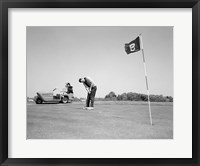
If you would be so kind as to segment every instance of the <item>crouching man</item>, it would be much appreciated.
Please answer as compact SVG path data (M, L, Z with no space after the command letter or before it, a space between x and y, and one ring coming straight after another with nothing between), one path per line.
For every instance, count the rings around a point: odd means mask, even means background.
M97 87L90 77L83 77L85 78L80 78L79 81L81 84L82 82L85 87L88 93L87 96L86 105L86 109L94 109L94 101L97 88Z

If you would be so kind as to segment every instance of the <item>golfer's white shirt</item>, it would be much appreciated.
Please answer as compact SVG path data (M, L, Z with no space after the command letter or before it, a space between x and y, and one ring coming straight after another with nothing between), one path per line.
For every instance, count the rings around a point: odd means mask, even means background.
M90 80L92 84L92 87L96 86L96 83L88 76L85 77Z

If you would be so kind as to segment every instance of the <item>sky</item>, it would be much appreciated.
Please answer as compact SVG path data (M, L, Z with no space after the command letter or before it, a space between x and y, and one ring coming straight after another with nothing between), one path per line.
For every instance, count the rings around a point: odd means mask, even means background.
M124 48L125 43L128 43L135 39L139 34L142 34L143 43L147 74L150 94L169 96L173 96L173 27L157 27L114 26L78 26L74 27L66 26L61 27L45 26L38 27L36 26L29 26L26 30L27 37L26 41L27 65L27 97L34 97L37 92L51 92L56 87L60 89L64 88L65 82L70 82L73 87L75 97L86 97L87 93L83 85L78 81L80 77L90 76L97 86L96 97L105 97L108 93L112 91L116 93L116 95L129 92L133 92L147 94L146 88L145 75L142 55L142 51L130 54L127 55Z

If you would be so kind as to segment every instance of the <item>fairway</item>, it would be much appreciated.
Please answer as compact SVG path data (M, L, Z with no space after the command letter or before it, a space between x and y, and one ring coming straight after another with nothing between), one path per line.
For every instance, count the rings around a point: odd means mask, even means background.
M41 104L27 103L27 139L173 139L173 103L151 103L153 126L150 125L149 119L148 102L122 101L95 101L95 110L82 110L85 103L77 102L70 103L66 104Z

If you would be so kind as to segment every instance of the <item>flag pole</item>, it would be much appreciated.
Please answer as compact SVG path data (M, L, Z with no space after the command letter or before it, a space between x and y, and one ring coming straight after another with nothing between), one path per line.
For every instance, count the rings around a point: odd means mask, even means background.
M142 35L141 34L139 35L140 41L140 47L142 51L143 56L143 60L145 75L146 84L148 99L149 111L150 123L152 126L153 123L152 122L151 107L149 93L148 82L146 68L145 58L144 54L144 50L142 40Z

